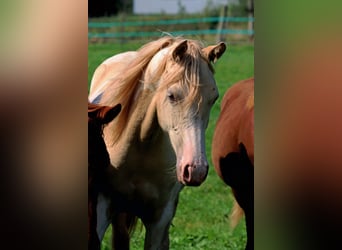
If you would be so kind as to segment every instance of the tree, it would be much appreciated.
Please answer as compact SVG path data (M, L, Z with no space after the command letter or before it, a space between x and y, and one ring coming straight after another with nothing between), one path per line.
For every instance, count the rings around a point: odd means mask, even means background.
M125 12L127 13L132 12L132 8L133 0L88 0L88 17L95 17L110 16L115 15L121 12Z

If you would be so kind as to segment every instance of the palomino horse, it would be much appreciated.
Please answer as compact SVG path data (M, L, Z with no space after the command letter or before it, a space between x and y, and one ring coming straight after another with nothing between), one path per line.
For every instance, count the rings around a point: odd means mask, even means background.
M113 224L113 247L123 249L129 249L129 240L128 229L133 215L141 219L146 229L144 249L169 249L169 227L176 210L179 193L184 185L191 186L198 186L205 180L208 172L208 165L205 149L205 130L208 124L209 116L211 108L218 96L218 90L213 75L213 69L211 63L216 61L224 52L227 46L223 43L203 48L198 41L166 36L145 45L137 51L126 52L112 57L103 62L96 70L92 80L89 98L93 102L98 102L104 105L122 104L122 110L118 117L104 129L105 139L112 166L115 166L116 173L111 180L112 186L112 197L101 196L98 202L98 234L101 241L109 223Z
M96 227L97 223L96 218L96 209L98 194L107 188L102 185L102 180L106 170L110 165L110 159L102 136L103 132L103 127L114 119L119 113L121 109L121 105L117 105L113 107L96 105L88 103L88 249L100 249L100 243L96 231Z
M246 249L253 249L254 245L254 237L253 233L254 227L254 181L254 77L234 84L226 93L223 98L221 106L221 111L215 128L212 145L212 159L216 171L226 184L231 187L236 200L234 206L231 218L232 224L236 224L244 212L245 213L247 234L247 242Z

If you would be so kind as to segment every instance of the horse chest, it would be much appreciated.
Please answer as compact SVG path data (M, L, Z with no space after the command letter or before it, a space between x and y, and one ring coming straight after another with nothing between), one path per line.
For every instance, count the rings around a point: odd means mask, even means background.
M124 191L129 194L140 196L153 198L158 199L160 195L164 195L171 187L171 178L165 174L161 173L156 173L152 171L135 171L133 172L128 169L127 170L123 168L119 171L119 175L121 180L118 180L118 184L120 187L124 187Z
M118 211L128 212L134 214L144 220L148 221L154 218L159 216L168 202L170 198L171 192L174 185L158 182L158 184L151 174L151 176L135 173L121 173L123 175L119 178L125 181L117 181L114 194L116 194L112 200L113 207Z
M143 159L140 160L132 158L119 167L116 172L117 172L116 176L112 181L112 185L114 188L114 193L118 194L122 203L124 203L126 207L137 206L135 207L149 206L154 208L159 206L163 206L166 203L172 188L176 180L175 171L172 173L166 171L159 165L158 167L159 162L154 163Z

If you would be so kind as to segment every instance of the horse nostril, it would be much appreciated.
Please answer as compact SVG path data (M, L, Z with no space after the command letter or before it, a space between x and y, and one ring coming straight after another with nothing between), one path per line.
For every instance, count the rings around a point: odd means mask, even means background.
M190 174L189 167L191 166L187 165L184 167L183 178L185 181L189 181L190 179Z
M182 183L188 186L199 186L206 178L208 173L208 169L206 166L208 165L203 165L198 166L190 164L186 164L183 168L182 174L180 179Z

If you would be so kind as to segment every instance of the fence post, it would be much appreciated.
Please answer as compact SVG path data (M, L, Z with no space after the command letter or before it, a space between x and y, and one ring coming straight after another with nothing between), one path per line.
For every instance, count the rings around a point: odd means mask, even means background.
M246 9L248 13L248 16L251 20L254 16L254 0L248 0L247 3L247 9ZM253 36L252 32L254 29L254 22L250 20L248 22L248 31L249 31L251 35L250 36L250 41L253 41L254 37L254 34Z
M223 37L222 30L225 29L226 23L224 20L227 15L228 9L228 7L226 3L221 10L220 19L218 25L217 31L216 42L225 41L225 37Z

